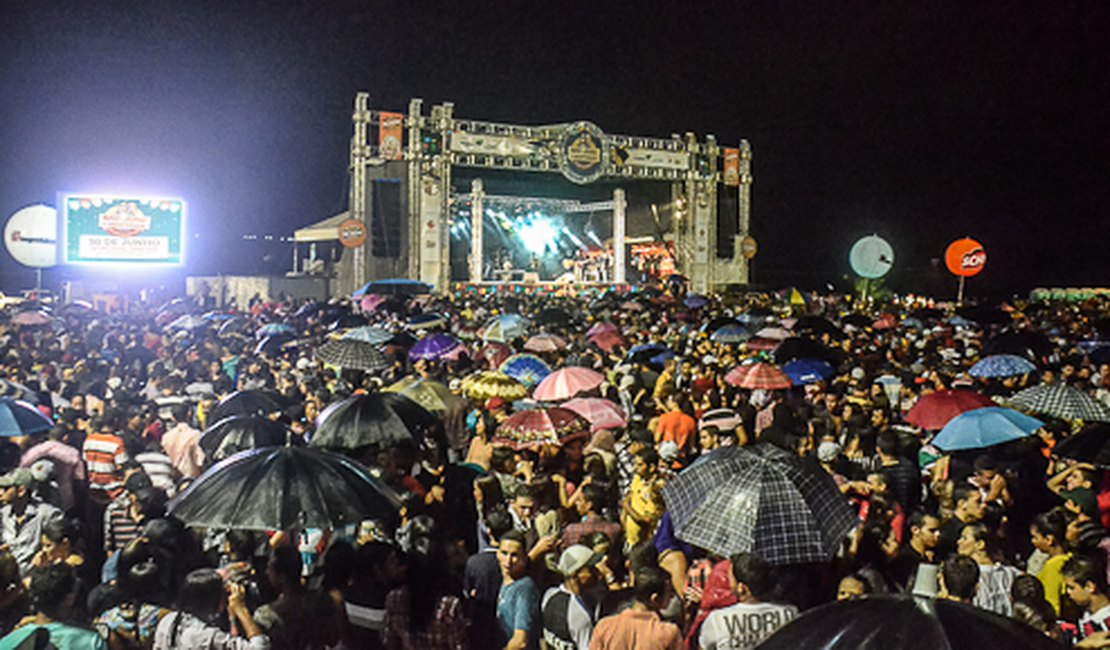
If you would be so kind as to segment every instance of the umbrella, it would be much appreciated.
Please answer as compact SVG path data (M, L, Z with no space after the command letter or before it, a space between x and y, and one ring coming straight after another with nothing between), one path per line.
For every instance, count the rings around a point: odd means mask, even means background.
M265 415L286 410L293 405L292 401L279 393L265 390L254 389L234 392L220 400L209 416L209 421L215 422L234 415Z
M539 334L529 338L523 346L525 350L536 352L553 352L565 349L568 347L567 341L561 337L551 334Z
M233 312L215 310L204 313L202 317L205 320L211 322L224 322L236 318L236 314Z
M270 323L258 328L255 334L258 339L274 336L283 336L292 337L296 335L296 331L291 325L284 323Z
M700 309L706 306L709 301L707 297L697 294L689 294L684 298L683 303L688 309Z
M944 451L985 448L1026 437L1044 425L1041 421L1010 409L999 407L984 407L965 412L955 417L945 425L933 440L931 444Z
M890 314L883 314L871 324L871 327L876 330L887 330L894 329L898 326L898 322L894 316Z
M832 559L843 539L858 525L858 518L830 476L816 464L767 444L759 444L751 447L724 447L711 452L680 473L665 486L663 496L679 539L725 557L743 551L754 553L771 564L822 562Z
M806 315L798 318L793 329L797 332L810 332L818 336L826 334L835 339L842 339L846 337L845 333L828 319L821 316L816 316Z
M522 410L513 414L498 427L493 439L493 444L507 445L515 449L534 448L549 444L560 445L571 439L588 436L590 424L573 411L558 407Z
M444 315L433 313L425 313L413 316L407 321L407 328L415 330L430 329L446 325L448 319Z
M1103 423L1096 423L1084 427L1080 432L1065 438L1056 444L1052 449L1052 453L1057 456L1090 463L1103 468L1110 468L1110 425Z
M448 387L439 382L414 376L408 376L383 390L387 392L395 392L408 398L431 413L443 413L452 411L465 406L465 401L458 395L452 393Z
M800 337L792 337L781 342L774 349L774 359L781 364L794 359L816 359L826 361L834 367L839 365L843 360L845 355L841 350L830 348L813 339Z
M366 312L376 310L378 307L387 302L387 298L383 296L375 294L364 295L359 301L358 304L361 311Z
M432 285L416 280L400 278L396 279L385 279L372 281L364 285L353 293L351 297L359 297L370 294L385 296L408 296L431 293L433 289Z
M480 335L483 341L489 342L493 341L505 343L525 335L527 322L522 316L515 314L502 314L491 319L482 329Z
M566 310L555 308L549 308L541 311L535 316L535 322L545 325L564 326L573 322L573 318Z
M23 311L11 317L11 324L19 326L36 326L49 324L53 321L52 317L40 311Z
M438 418L409 398L393 391L356 395L341 401L332 403L321 412L317 430L310 442L311 446L338 449L356 449L372 445L389 446L395 443L418 438L438 424Z
M533 393L534 399L541 401L557 401L570 399L581 393L595 389L605 381L605 376L589 368L575 366L571 366L554 371L540 382Z
M53 426L53 422L33 405L27 402L7 397L0 397L0 437L17 437L50 430Z
M794 384L804 385L826 380L835 374L835 370L828 362L817 359L796 359L783 365L782 370Z
M472 399L484 401L495 397L499 397L510 402L527 397L529 393L528 389L516 380L503 373L494 371L481 371L464 378L462 384L463 393Z
M1028 624L981 608L943 599L933 599L907 595L873 595L865 598L831 603L809 610L780 629L758 646L762 650L794 650L802 647L829 650L977 650L984 648L1005 648L1009 650L1052 650L1061 646Z
M620 329L615 325L607 321L602 321L591 326L587 332L587 337L593 337L606 332L620 333Z
M491 369L496 369L507 359L513 354L512 350L508 345L498 342L491 342L483 345L479 352L480 357L486 360Z
M766 327L756 332L755 336L761 338L779 341L783 341L791 337L793 335L788 330L782 327Z
M722 326L712 333L711 340L718 343L731 344L742 343L747 341L751 338L751 334L744 327L734 321L733 323Z
M612 351L615 347L627 345L627 340L617 332L613 331L603 331L603 332L589 336L589 341L607 353Z
M549 365L538 357L532 354L523 353L510 356L501 364L499 370L503 373L516 380L526 387L531 388L550 375L552 371Z
M316 352L316 357L324 362L338 367L375 372L387 369L390 364L383 354L374 345L357 340L340 338L329 340L319 347Z
M287 335L279 335L266 337L258 341L254 348L253 353L257 355L264 353L272 355L280 353L287 343L291 341L291 337Z
M735 318L740 322L749 325L754 325L767 322L773 317L773 313L768 309L760 307L753 307L746 312L739 315Z
M1025 389L1012 396L1009 401L1012 406L1028 411L1066 420L1076 420L1110 422L1110 407L1077 389L1063 384L1042 384Z
M349 330L342 334L341 338L359 341L373 345L381 345L387 343L393 338L393 334L384 328L373 326L361 326Z
M169 514L191 526L220 529L297 531L309 527L333 530L367 519L394 519L401 506L401 500L393 491L373 477L368 468L341 455L311 448L281 446L244 451L221 462L208 470L169 503Z
M660 343L647 343L634 346L629 350L627 357L628 361L635 363L647 363L653 358L669 350L666 346Z
M285 444L288 438L288 431L282 424L267 417L253 415L249 416L237 415L220 420L204 431L199 440L199 445L209 459L220 461L244 450Z
M734 368L725 376L725 381L740 388L770 390L789 389L793 384L790 378L779 368L770 364L762 362L758 362L753 364L741 365Z
M1001 354L985 357L971 367L969 373L972 377L987 378L1000 378L1024 375L1035 371L1036 367L1031 361L1025 358L1008 354Z
M903 319L900 324L902 328L906 328L919 330L924 329L925 325L923 321L917 318L911 316Z
M235 334L241 334L243 329L249 324L248 320L242 317L236 317L222 322L217 331L217 335L221 337L228 336Z
M573 411L590 423L591 431L606 429L619 429L626 426L626 415L621 407L609 400L598 398L576 398L563 403L560 407Z
M413 361L420 360L435 360L443 357L450 351L459 347L459 342L449 335L443 334L436 334L424 337L416 342L409 351L409 359Z
M860 329L868 327L873 323L872 319L865 315L860 313L854 313L844 316L840 321L845 325L850 325Z
M6 379L0 378L0 396L13 398L13 399L34 404L38 403L38 395L33 389L23 384Z
M361 327L367 325L367 321L366 317L359 314L349 313L341 313L328 326L330 330L342 330Z
M172 321L166 328L170 329L189 330L202 328L208 325L210 321L203 317L190 314L185 314Z
M923 395L904 416L905 421L926 430L934 431L942 429L945 425L955 417L967 411L979 408L997 406L990 398L972 391L947 389Z

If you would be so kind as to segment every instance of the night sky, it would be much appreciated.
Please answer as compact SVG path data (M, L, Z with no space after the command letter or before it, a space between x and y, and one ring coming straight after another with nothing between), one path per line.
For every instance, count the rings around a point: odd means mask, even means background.
M374 107L404 111L411 97L454 102L459 117L522 123L550 123L586 119L613 133L665 137L676 132L712 133L727 147L746 137L754 148L753 231L760 244L755 279L770 286L843 284L849 246L862 235L877 233L892 242L898 259L889 283L897 288L949 292L955 281L933 265L949 241L967 235L981 240L989 254L986 268L968 290L999 295L1040 285L1110 285L1110 2L920 2L844 3L783 1L758 3L536 2L80 2L4 2L0 16L0 218L34 202L53 203L57 191L128 192L182 197L190 205L190 272L261 270L261 252L240 239L247 233L283 235L345 208L350 114L355 91L368 90ZM0 251L0 289L24 288L31 277Z

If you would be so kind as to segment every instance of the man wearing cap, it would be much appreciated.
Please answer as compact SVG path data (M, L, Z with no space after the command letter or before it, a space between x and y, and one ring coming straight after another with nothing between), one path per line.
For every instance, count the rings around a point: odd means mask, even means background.
M0 541L8 547L19 565L21 573L25 575L30 570L33 559L40 549L43 530L47 523L63 516L61 510L51 505L39 501L32 496L33 476L30 470L25 468L18 468L0 477L0 528Z
M587 593L598 583L598 572L596 566L602 557L588 547L576 544L565 549L558 560L557 569L564 579L560 586L549 589L544 596L541 607L543 627L543 640L548 647L554 650L588 650L595 620L596 608L587 602Z

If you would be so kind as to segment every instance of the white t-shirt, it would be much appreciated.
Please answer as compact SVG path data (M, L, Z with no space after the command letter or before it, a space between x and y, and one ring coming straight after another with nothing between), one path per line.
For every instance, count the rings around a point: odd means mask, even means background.
M797 608L792 605L782 605L770 603L749 604L739 603L728 607L714 611L705 619L700 632L699 642L701 650L748 650L754 648L795 617L798 613Z

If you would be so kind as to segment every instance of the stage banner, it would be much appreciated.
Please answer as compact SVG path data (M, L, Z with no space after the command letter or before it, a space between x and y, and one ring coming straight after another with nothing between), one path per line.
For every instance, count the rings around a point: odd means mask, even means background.
M740 178L739 170L740 152L739 148L723 148L723 183L728 186L738 186Z
M403 114L390 112L381 112L379 118L379 155L385 160L401 160L403 156L403 150L402 143L404 118Z
M181 264L183 260L185 202L179 199L148 198L90 195L61 195L59 204L62 208L64 259L66 264Z

